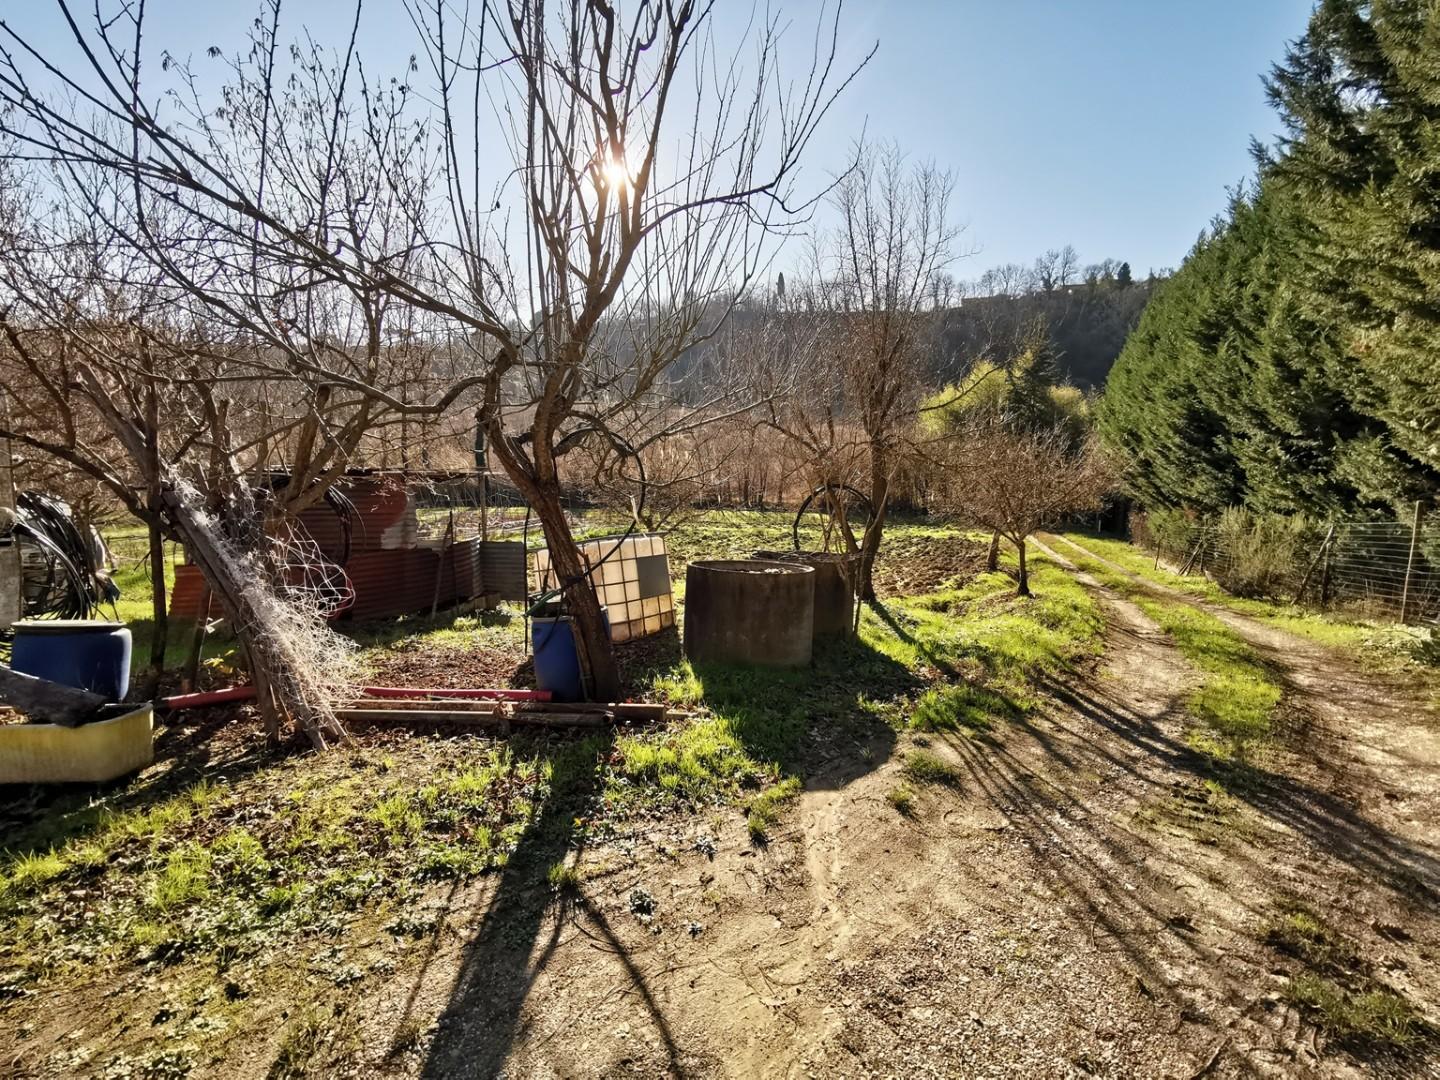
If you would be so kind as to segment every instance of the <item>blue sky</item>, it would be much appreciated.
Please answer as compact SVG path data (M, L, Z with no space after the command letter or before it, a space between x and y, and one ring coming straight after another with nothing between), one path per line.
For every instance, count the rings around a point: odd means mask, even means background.
M862 132L895 140L909 153L954 171L956 216L967 225L965 244L979 251L955 267L956 277L974 277L995 263L1030 260L1044 249L1073 243L1085 263L1108 257L1129 260L1137 273L1178 265L1200 230L1224 205L1226 189L1250 174L1249 139L1272 137L1278 125L1264 98L1260 77L1304 27L1312 0L954 0L850 1L842 18L842 56L854 60L878 39L880 50L828 124L807 163L815 183L843 163L849 144ZM212 43L234 50L257 7L246 0L149 0L151 49L197 54ZM399 70L412 48L411 28L398 0L368 0L360 45L371 69ZM350 0L285 0L285 25L339 45L348 24ZM63 24L49 0L0 0L7 21L52 43L63 41ZM820 6L818 0L773 1L793 21L791 44L803 47ZM754 10L748 0L718 0L722 32L744 23Z
M964 2L875 3L848 9L857 38L879 38L881 50L857 86L854 110L868 115L869 129L956 172L956 206L980 252L956 269L959 277L971 277L990 264L1030 260L1044 249L1072 243L1086 263L1108 257L1130 260L1136 271L1178 265L1202 228L1225 205L1225 189L1250 174L1249 139L1270 139L1278 127L1259 78L1305 28L1311 0L1011 0Z

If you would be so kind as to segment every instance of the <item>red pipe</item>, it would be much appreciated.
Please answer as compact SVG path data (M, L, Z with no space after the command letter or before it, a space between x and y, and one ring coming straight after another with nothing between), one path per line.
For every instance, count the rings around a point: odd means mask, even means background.
M238 686L214 691L176 695L160 699L157 703L159 708L175 711L201 707L229 702L252 700L255 696L255 688L251 686Z
M428 697L474 699L487 699L549 702L552 696L549 690L494 688L464 689L444 689L389 687L364 687L361 692L368 696L386 698L424 698Z

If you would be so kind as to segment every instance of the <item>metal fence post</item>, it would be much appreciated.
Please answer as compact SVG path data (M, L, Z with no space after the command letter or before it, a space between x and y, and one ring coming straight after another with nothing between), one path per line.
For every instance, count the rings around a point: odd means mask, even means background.
M1423 511L1423 505L1421 501L1417 500L1414 507L1411 534L1401 600L1400 620L1402 624L1408 623L1410 592L1412 578L1417 554L1421 520Z
M1321 573L1319 604L1321 610L1324 611L1328 605L1330 586L1332 556L1334 548L1332 532L1332 543L1325 544Z

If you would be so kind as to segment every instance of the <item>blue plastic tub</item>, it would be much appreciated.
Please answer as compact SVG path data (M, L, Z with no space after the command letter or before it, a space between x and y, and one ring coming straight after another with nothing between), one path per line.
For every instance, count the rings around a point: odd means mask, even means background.
M551 691L552 700L564 702L584 701L588 697L575 640L573 620L567 616L533 618L531 631L534 667L537 688ZM602 616L608 629L608 616L602 606Z
M129 689L132 643L130 631L120 622L73 620L22 620L13 625L15 635L12 653L12 668L16 671L97 693L112 701L121 701Z

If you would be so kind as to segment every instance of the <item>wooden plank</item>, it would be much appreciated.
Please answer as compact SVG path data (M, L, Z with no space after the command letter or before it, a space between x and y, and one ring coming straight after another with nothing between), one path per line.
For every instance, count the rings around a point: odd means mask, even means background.
M460 711L492 714L500 712L502 707L498 702L457 699L432 700L416 699L356 698L338 704L343 708L355 708L378 709L397 711L402 710L429 710Z
M435 723L465 726L490 726L508 729L511 724L526 726L556 728L599 728L608 726L615 721L613 714L593 713L565 713L522 715L509 715L471 710L342 707L335 710L335 715L342 720L378 723Z
M54 723L68 727L75 727L94 717L108 702L106 698L97 694L15 671L0 664L0 699L16 708L34 720Z
M665 719L668 710L664 704L652 703L589 703L525 702L516 705L517 716L523 712L545 713L550 712L573 713L608 713L622 719L657 721Z

